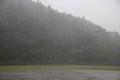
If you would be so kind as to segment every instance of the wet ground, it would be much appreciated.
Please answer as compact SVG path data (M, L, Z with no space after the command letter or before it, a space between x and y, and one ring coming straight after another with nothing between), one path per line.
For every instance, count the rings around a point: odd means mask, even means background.
M0 72L0 80L120 80L120 71L109 71L93 70L41 70L39 71L22 71L16 72L18 71L14 72Z

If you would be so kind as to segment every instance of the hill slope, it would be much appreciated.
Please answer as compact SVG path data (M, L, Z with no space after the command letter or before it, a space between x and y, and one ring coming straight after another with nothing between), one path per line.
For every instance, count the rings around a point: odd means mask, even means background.
M120 53L120 35L116 32L106 32L106 30L100 26L93 23L83 18L77 17L75 17L69 14L64 13L60 13L57 11L53 10L50 6L48 7L45 6L40 3L36 3L29 0L1 0L0 3L0 64L82 64L103 65L120 65L119 59Z

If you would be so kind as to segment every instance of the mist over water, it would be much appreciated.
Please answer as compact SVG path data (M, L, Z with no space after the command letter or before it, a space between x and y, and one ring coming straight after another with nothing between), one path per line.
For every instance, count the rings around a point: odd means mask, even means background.
M42 3L37 0L34 2L30 0L0 0L0 80L120 80L119 73L120 75L120 34L117 32L109 32L114 30L119 31L119 24L120 19L119 14L120 10L119 9L119 4L118 0L98 0L69 0L71 1L65 0L41 0ZM80 17L74 17L78 15Z

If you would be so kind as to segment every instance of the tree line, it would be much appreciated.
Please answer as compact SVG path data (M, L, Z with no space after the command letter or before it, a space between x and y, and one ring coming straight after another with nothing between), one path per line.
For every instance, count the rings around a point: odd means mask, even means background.
M90 21L80 17L75 17L71 14L61 13L53 9L49 6L48 7L44 6L41 2L37 3L30 0L0 0L0 65L15 64L69 64L90 65L120 65L119 59L120 53L120 36L118 32L108 32L103 28L101 26L97 25Z

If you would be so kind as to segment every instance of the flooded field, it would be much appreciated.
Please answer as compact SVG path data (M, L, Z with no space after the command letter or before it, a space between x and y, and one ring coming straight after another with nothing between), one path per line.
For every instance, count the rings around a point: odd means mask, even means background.
M0 80L120 80L120 71L112 71L96 70L37 70L39 71L35 70L37 71L20 71L16 72L18 71L10 72L0 72Z

